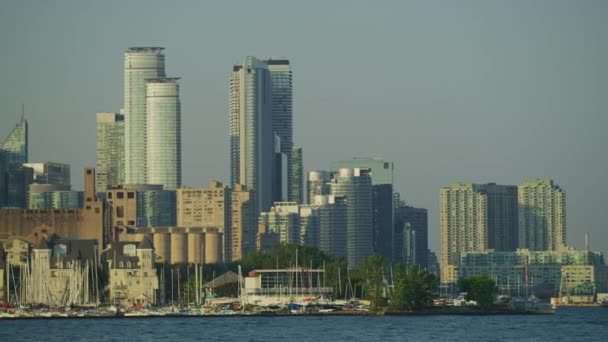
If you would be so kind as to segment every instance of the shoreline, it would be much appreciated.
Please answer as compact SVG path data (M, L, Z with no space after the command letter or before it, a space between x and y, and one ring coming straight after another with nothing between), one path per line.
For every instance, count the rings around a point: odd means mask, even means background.
M169 319L182 318L224 318L233 317L237 318L248 317L350 317L371 317L394 316L490 316L513 315L553 315L554 311L535 311L513 310L425 310L421 311L408 311L364 312L339 312L317 313L249 313L223 314L202 314L180 315L154 315L154 314L138 316L111 315L107 316L60 316L52 317L34 316L12 317L1 317L0 322L4 320L65 320L74 319L78 320L95 319L158 319L165 318Z

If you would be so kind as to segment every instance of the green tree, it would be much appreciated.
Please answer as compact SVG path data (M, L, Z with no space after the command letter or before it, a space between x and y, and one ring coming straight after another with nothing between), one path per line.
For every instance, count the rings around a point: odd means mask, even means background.
M434 275L429 273L418 265L413 264L407 267L402 263L397 263L394 268L393 283L394 287L391 299L391 308L399 310L405 309L418 311L432 305L433 293L437 290L439 283L438 279Z
M365 298L369 299L372 307L373 308L377 307L381 298L383 289L385 288L385 276L388 269L388 260L382 256L376 255L371 255L353 269L353 275L356 281L360 283L364 288L364 292Z
M458 287L462 292L466 292L467 294L465 298L467 300L475 300L481 308L488 308L492 306L494 299L494 297L498 290L495 281L489 277L481 275L478 275L467 278L460 278L457 283Z

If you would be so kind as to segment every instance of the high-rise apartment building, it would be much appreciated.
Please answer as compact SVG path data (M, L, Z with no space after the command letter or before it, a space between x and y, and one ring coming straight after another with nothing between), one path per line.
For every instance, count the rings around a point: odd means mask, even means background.
M257 214L255 204L255 191L243 185L235 184L232 189L231 195L230 226L230 235L229 246L231 246L229 254L226 258L233 261L240 260L246 255L256 250L257 224Z
M96 170L98 171L96 188L98 192L105 191L108 186L115 184L121 184L125 183L125 125L124 116L118 113L106 112L101 113L97 113L96 119L97 127L97 162Z
M372 180L373 192L372 204L373 208L373 243L374 253L378 254L390 260L394 260L395 256L393 251L395 236L394 227L393 182L394 166L392 162L376 158L354 158L350 160L336 161L331 163L332 172L336 172L342 168L364 168L369 169Z
M293 95L292 72L289 59L271 59L264 60L270 73L272 109L272 127L273 131L280 139L280 153L286 157L286 169L282 173L286 178L281 190L279 191L281 198L275 197L272 202L284 200L297 201L293 196L291 185L293 181L293 159L292 155L293 143Z
M373 208L372 206L373 194L371 174L371 170L364 168L342 168L333 174L330 186L332 195L346 197L346 220L347 224L346 241L346 260L348 268L352 268L360 263L366 258L374 253L373 248Z
M126 50L124 64L124 109L125 131L125 183L132 184L147 184L147 126L146 93L147 79L165 77L165 57L160 47L134 47Z
M19 167L28 162L29 148L28 122L22 118L20 122L16 126L10 133L4 141L0 149L0 157L3 161L5 171L10 169Z
M498 185L494 183L477 185L478 191L484 192L487 196L488 211L487 220L488 227L487 240L488 248L497 251L515 251L518 247L518 207L517 203L518 193L517 186L507 185Z
M182 187L177 190L177 225L180 227L212 227L217 228L222 237L221 243L223 254L230 256L226 253L231 249L230 241L231 209L231 189L227 186L217 181L210 181L208 188L196 188Z
M304 204L304 188L303 181L304 183L303 164L303 152L301 147L294 146L292 150L292 164L291 171L290 196L289 200L300 204Z
M147 146L146 150L147 156L147 184L162 184L165 190L174 190L181 186L181 109L179 97L179 86L177 82L178 78L148 78L146 86L146 113Z
M424 268L428 268L428 214L427 209L421 208L416 208L400 202L395 208L395 261L400 261L409 264L417 264Z
M325 252L340 257L346 257L347 216L347 201L345 196L323 195L318 195L311 199L311 205L316 207L318 211L319 221L319 248Z
M453 273L452 269L458 257L458 253L467 252L484 252L487 248L487 231L488 199L486 194L478 192L474 184L468 183L456 183L440 190L440 246L441 254L440 258L441 281L446 282L453 279L449 276Z
M551 180L539 180L541 179L522 183L518 188L519 222L519 247L537 251L558 251L566 246L566 194L560 187Z
M279 238L276 243L301 244L315 247L319 247L319 235L320 231L319 220L319 211L317 206L304 205L300 205L295 202L276 202L274 206L267 212L261 212L259 220L259 224L264 227L264 231L270 234L277 234Z
M272 83L268 65L252 56L246 56L241 65L235 65L231 76L229 100L230 108L231 169L231 185L242 184L255 191L256 213L267 210L272 206L275 180L274 153L273 113L272 104Z
M508 185L460 183L456 183L449 187L441 189L440 194L441 258L442 280L447 278L450 265L453 265L455 253L472 252L484 252L487 248L499 251L514 251L517 247L517 223L518 211L516 199L517 195L517 187Z
M307 200L310 204L314 203L315 196L329 195L331 190L330 185L331 175L329 171L319 170L309 171L307 179Z

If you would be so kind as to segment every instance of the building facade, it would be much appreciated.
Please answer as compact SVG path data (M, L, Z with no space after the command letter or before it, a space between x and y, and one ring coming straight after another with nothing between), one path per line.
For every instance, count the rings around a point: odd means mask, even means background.
M27 199L27 187L29 183L23 185L23 181L30 175L26 171L31 169L24 170L22 165L28 162L29 154L29 145L28 122L22 117L20 122L16 126L9 134L0 147L0 166L3 166L0 170L0 178L3 178L0 182L0 207L10 207L25 208Z
M111 186L105 193L105 197L110 206L111 214L111 228L122 226L131 227L152 227L175 226L176 220L176 191L164 190L162 185L123 185Z
M394 163L376 158L354 158L351 160L336 161L331 164L332 172L336 172L342 168L352 168L369 169L372 181L373 191L372 203L373 217L373 247L374 253L382 256L392 261L396 258L393 251L395 238L394 225L393 185Z
M421 208L416 208L400 202L395 208L395 261L403 262L406 264L417 264L423 268L428 269L428 213L427 209Z
M82 208L83 204L83 191L72 191L70 186L66 185L44 184L32 184L29 186L28 199L28 209L59 209Z
M371 175L370 169L351 168L343 168L334 174L331 183L331 194L335 196L342 196L346 197L346 220L347 224L346 241L346 263L349 268L353 268L374 253L373 246L373 208L372 206L373 194Z
M301 204L305 204L304 197L304 184L303 161L303 151L301 147L294 146L292 152L292 159L290 191L290 195L289 200Z
M146 79L165 77L165 57L160 47L134 47L126 50L124 58L124 98L123 102L125 127L125 184L147 184L147 140Z
M534 180L519 185L518 190L519 220L519 244L520 248L527 248L531 250L545 250L556 251L566 247L566 194L560 187L551 180Z
M476 191L475 185L470 183L456 183L440 190L440 254L441 281L445 283L453 278L449 276L454 272L449 269L456 261L456 253L471 252L484 252L487 248L487 196L483 193Z
M179 86L177 82L178 78L150 78L146 80L146 135L147 145L146 149L147 157L147 184L162 184L165 190L174 190L181 186L181 107L179 97Z
M231 255L225 251L231 249L229 233L231 226L231 189L220 182L215 181L211 181L207 188L192 188L182 187L177 190L177 225L181 227L216 227L222 235L222 248L224 255Z
M285 167L281 173L285 179L278 190L275 189L275 196L272 202L281 201L297 201L292 193L293 175L293 92L292 72L290 62L288 59L271 59L264 60L268 68L270 75L271 86L272 114L272 127L274 134L280 138L280 147L277 152L285 156ZM277 174L273 179L277 179Z
M256 214L272 207L274 190L273 188L275 171L274 162L274 139L272 114L272 85L270 73L267 64L251 56L246 56L241 65L235 65L231 76L229 100L230 113L231 185L242 184L255 191Z
M256 249L257 223L257 214L255 204L255 191L243 185L237 184L232 187L230 209L230 229L228 233L231 236L226 245L231 246L227 260L235 261L240 260L246 255L255 251Z
M323 195L316 195L312 200L311 205L316 207L318 211L319 221L319 243L318 247L325 252L340 257L346 257L347 218L347 201L345 196Z
M155 256L154 247L149 239L145 239L140 242L115 242L111 244L104 254L104 261L108 278L108 291L106 297L110 303L124 307L138 305L155 305L157 302L159 283L155 268Z
M331 191L330 183L331 175L329 171L319 170L309 171L307 178L307 203L313 204L315 196L329 195Z
M96 191L101 192L106 190L110 185L117 184L125 184L125 125L124 116L118 113L108 112L97 113L96 120L97 127L96 130L97 143L96 141L97 157L97 162L96 166L97 174L97 178Z
M47 184L58 185L71 186L71 174L70 165L68 164L53 162L46 162L42 163L26 163L22 165L33 170L33 183L38 184Z

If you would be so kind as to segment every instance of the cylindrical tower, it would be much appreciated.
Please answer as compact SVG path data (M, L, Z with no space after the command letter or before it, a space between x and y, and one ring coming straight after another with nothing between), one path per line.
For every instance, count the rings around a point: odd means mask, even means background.
M174 190L181 186L181 117L178 78L164 78L147 78L146 93L147 123L147 184L162 184L165 190Z
M165 76L165 57L160 47L135 47L127 49L125 54L124 67L124 100L125 132L125 182L129 184L147 184L146 171L146 135L146 79Z

